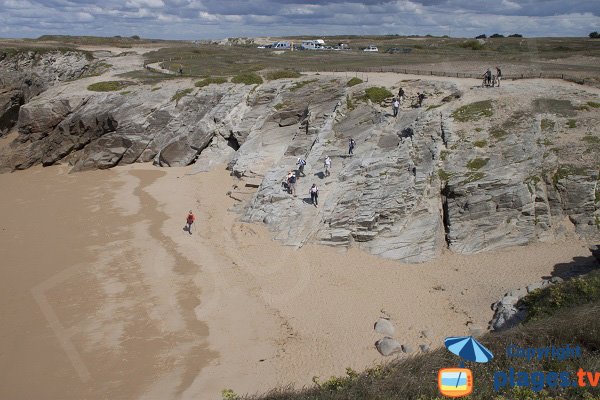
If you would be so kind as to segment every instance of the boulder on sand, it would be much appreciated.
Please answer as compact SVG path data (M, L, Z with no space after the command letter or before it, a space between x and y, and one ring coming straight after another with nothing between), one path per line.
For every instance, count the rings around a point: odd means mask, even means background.
M402 350L402 347L400 343L394 339L387 336L375 342L375 346L381 355L386 356L393 354Z
M383 334L389 336L393 336L395 332L395 329L393 325L388 319L384 318L380 318L375 322L374 326L374 330L378 333Z

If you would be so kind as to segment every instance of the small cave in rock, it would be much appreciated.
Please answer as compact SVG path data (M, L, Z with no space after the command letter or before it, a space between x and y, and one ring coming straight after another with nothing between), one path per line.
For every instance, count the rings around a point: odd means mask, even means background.
M236 152L240 147L240 145L238 141L233 134L228 137L227 142L228 146L235 150Z

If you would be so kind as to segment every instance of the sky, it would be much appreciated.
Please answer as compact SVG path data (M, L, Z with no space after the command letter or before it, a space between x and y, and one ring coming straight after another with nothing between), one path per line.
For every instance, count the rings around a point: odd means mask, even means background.
M307 35L313 36L387 34L414 35L447 35L455 37L473 37L484 33L488 35L495 33L508 34L519 33L525 36L586 36L593 31L600 31L600 0L419 0L371 1L335 0L331 1L263 0L108 0L101 1L85 0L0 0L0 37L36 37L46 34L109 36L128 36L137 35L147 38L178 39L219 39L224 37Z

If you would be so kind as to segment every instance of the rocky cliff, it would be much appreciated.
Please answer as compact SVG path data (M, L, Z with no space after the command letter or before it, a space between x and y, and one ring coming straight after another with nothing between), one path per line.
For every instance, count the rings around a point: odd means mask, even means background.
M60 51L52 51L32 49L28 51L16 51L12 49L0 50L0 137L7 133L15 124L18 119L19 107L54 84L82 77L92 69L92 57L85 52L64 50Z
M30 99L11 96L5 120L17 117L18 137L0 151L0 169L4 172L40 164L70 163L75 171L151 161L160 166L182 166L194 163L196 172L227 164L232 174L259 187L241 208L242 220L267 224L278 241L298 247L310 241L335 246L357 245L379 256L410 262L421 262L436 257L445 248L461 253L471 253L540 241L557 240L573 227L579 236L592 240L600 240L600 146L598 96L570 84L554 82L541 86L534 81L497 89L471 87L463 81L417 80L401 82L409 94L424 89L428 96L424 106L416 109L406 100L397 119L391 116L387 107L372 103L363 96L367 83L348 88L343 78L314 76L291 80L274 80L258 86L225 84L195 88L190 80L169 80L152 86L138 83L120 92L89 92L83 83L60 84ZM288 171L294 168L298 157L307 159L306 176L299 179L297 198L288 194L281 185ZM320 207L310 205L309 187L314 182L320 187ZM334 160L331 177L323 175L323 159L328 155ZM358 143L353 155L346 154L349 137Z

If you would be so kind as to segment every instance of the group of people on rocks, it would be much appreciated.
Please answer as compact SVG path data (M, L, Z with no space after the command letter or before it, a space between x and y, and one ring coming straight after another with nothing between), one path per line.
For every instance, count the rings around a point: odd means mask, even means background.
M404 100L406 94L403 88L401 87L398 92L397 96L392 99L392 107L393 117L397 117L399 113L400 106ZM425 94L422 92L417 92L416 101L411 107L421 107L423 102L425 98Z
M493 87L495 86L500 87L500 82L502 77L502 73L500 68L496 65L496 74L492 74L491 70L489 67L487 70L483 75L483 80L482 87L489 87L489 86Z

